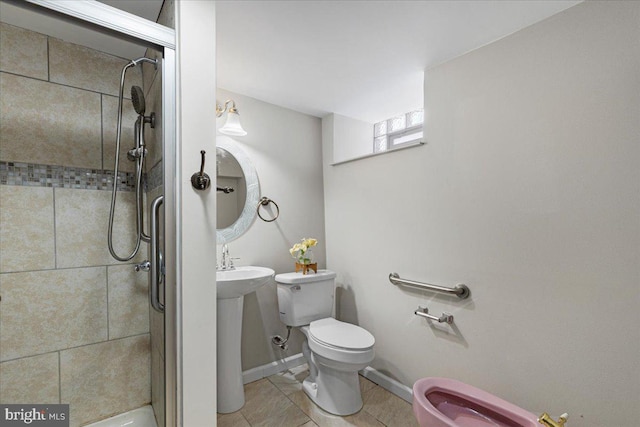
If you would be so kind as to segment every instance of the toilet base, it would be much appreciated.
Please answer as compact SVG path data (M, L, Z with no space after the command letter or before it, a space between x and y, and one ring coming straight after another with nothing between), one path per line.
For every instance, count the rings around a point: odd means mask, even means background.
M350 415L356 413L362 409L363 405L360 389L359 381L357 372L351 372L337 371L329 369L322 367L318 372L315 383L308 376L303 382L302 388L305 393L314 403L327 412L335 415L344 416Z

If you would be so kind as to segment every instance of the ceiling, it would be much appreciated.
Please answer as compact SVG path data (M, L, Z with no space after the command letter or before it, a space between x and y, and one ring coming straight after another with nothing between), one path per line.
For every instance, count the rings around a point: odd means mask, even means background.
M527 1L399 1L289 1L256 0L252 1L218 1L216 6L217 28L217 81L218 87L319 117L333 112L373 123L423 106L422 86L424 70L494 41L551 16L580 2L575 0ZM83 29L4 3L0 3L1 20L126 58L142 56L144 48L100 33L88 34ZM101 0L102 2L154 21L160 10L163 0Z
M474 1L218 1L216 11L218 87L320 117L332 112L373 123L423 106L423 70L492 42L579 3L575 1Z

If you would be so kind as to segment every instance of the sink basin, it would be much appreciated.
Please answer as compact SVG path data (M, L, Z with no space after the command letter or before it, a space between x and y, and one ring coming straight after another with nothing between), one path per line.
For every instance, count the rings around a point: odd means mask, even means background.
M237 298L253 292L266 283L274 276L274 270L265 267L251 266L238 267L232 270L216 271L217 293L217 299L222 299Z
M216 271L217 295L217 329L217 410L221 413L230 413L239 410L245 403L242 377L241 354L241 338L244 296L255 291L260 287L268 283L274 275L274 270L265 267L251 266L233 268L233 270Z

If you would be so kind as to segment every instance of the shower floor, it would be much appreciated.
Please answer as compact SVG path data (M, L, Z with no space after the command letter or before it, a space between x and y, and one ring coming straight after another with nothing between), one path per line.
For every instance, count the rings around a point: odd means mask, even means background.
M143 407L117 415L113 417L94 423L84 426L87 427L124 427L122 426L131 427L157 427L152 407L148 405Z

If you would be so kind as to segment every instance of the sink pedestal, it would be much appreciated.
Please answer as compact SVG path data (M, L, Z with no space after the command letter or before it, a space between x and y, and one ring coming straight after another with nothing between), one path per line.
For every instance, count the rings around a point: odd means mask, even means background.
M241 354L241 338L244 295L254 292L269 281L274 275L274 270L265 267L251 266L245 266L216 272L217 322L217 413L230 413L239 410L245 403L242 377Z
M241 337L243 306L243 296L237 298L217 299L217 413L230 413L239 410L245 402L242 378L241 355Z

